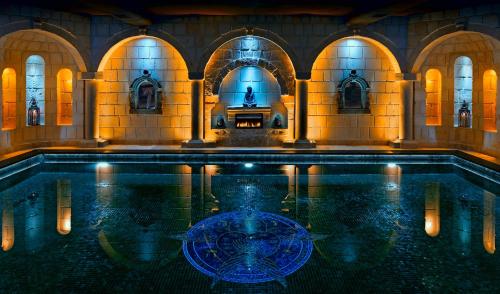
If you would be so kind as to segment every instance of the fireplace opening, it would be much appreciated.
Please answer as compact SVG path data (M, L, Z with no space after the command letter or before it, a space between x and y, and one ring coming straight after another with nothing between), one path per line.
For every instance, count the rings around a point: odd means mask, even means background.
M236 128L250 129L251 128L263 128L263 114L261 113L255 113L247 114L245 113L235 114L235 124Z

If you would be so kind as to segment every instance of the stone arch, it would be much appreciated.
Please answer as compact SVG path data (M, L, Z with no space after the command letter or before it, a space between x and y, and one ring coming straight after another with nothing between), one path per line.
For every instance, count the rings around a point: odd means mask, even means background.
M67 49L74 59L80 71L85 72L89 69L89 55L82 44L75 35L63 28L56 25L40 21L28 20L6 24L0 27L0 39L8 35L24 31L32 31L43 34L55 40L63 45Z
M281 88L281 94L294 96L295 86L295 82L294 69L291 60L285 51L280 47L271 41L265 38L247 35L233 39L221 45L212 55L204 70L205 84L204 92L208 96L217 95L221 83L224 78L230 71L242 66L258 66L270 72L278 81Z
M99 62L93 66L99 71L102 71L102 69L113 52L117 48L131 40L147 37L153 37L169 44L177 50L185 62L189 72L191 72L193 65L192 59L186 48L172 35L162 30L148 29L147 30L143 29L132 28L130 29L124 30L114 35L106 41L105 45L100 48L96 54L95 62Z
M358 38L369 42L383 51L388 57L397 73L405 72L406 66L405 59L397 47L395 43L385 36L379 33L367 31L368 30L361 29L354 31L356 32L346 30L344 31L331 34L322 40L318 46L314 48L312 52L307 55L306 67L310 73L314 64L314 63L323 50L333 43L342 39L349 38Z
M202 54L196 67L196 72L202 75L205 71L211 57L220 47L234 39L247 36L253 36L265 39L273 43L282 50L283 50L290 60L297 78L301 78L302 73L305 71L302 63L295 52L285 39L271 31L258 28L252 28L248 27L246 28L241 28L233 30L223 34L209 45Z
M248 66L258 66L268 71L275 77L277 81L280 86L282 95L293 95L293 93L290 93L289 88L290 83L294 84L293 83L293 79L286 81L285 79L277 67L271 63L263 59L257 59L259 60L251 59L241 59L230 62L224 68L220 70L214 81L211 81L211 94L215 94L219 92L220 86L223 80L228 73L233 70L239 67Z
M464 25L465 27L454 24L449 24L433 31L432 33L426 36L418 42L419 46L412 51L409 58L409 69L413 73L417 73L431 52L435 48L447 40L456 36L469 33L478 33L497 40L500 40L500 30L480 24L472 24Z

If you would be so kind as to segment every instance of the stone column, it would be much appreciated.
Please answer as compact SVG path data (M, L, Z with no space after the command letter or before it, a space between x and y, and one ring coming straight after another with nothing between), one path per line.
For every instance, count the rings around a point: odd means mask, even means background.
M203 74L189 73L189 77L191 85L191 138L188 142L183 142L182 147L208 147L203 140L204 127L204 81Z
M415 89L414 84L416 79L416 75L412 74L404 73L400 82L400 94L401 98L400 111L400 118L399 139L402 144L406 142L410 142L414 140L414 99Z
M308 119L308 89L309 79L296 79L296 88L295 111L295 138L294 147L309 148L315 148L315 143L310 141L307 137Z
M84 138L87 140L97 140L99 137L99 125L98 112L97 89L97 84L99 79L102 79L102 72L80 72L79 75L79 79L84 81Z

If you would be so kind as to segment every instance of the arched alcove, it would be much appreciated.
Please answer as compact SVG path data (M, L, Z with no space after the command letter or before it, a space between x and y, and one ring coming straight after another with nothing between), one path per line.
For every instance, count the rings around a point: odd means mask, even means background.
M98 88L99 118L99 137L113 141L111 142L130 143L176 143L188 139L190 135L191 117L190 95L191 91L186 63L180 53L170 44L165 41L155 37L145 36L134 36L121 41L110 49L100 63L99 68L103 73L103 80L99 81ZM134 80L143 76L146 69L153 79L158 82L162 90L161 94L162 108L161 113L131 113L130 88Z
M11 130L15 129L16 125L17 87L16 86L16 71L12 68L5 68L2 73L2 130Z
M240 67L228 73L221 83L219 94L219 101L228 105L229 106L242 106L247 87L252 87L257 105L264 106L270 106L274 103L280 101L281 95L280 85L278 83L275 77L268 71L259 67L253 66L246 66L244 67Z
M60 69L57 74L57 125L71 125L73 118L73 74L71 70L66 68Z
M308 137L322 144L356 143L361 144L383 144L398 137L399 131L400 86L397 80L397 73L400 73L400 67L395 57L387 48L376 41L368 38L355 36L339 39L326 46L316 59L313 66L309 85L308 114ZM369 84L368 99L369 110L364 113L342 113L339 101L340 97L337 87L343 81L351 75L353 69L357 75Z
M412 70L424 77L429 69L438 69L442 75L441 82L441 106L442 120L441 125L426 125L425 115L426 103L425 82L417 83L415 90L415 129L416 139L421 145L462 147L493 154L498 154L498 133L488 130L495 126L497 118L493 118L493 110L497 110L493 105L494 81L491 70L497 70L499 62L497 57L500 52L500 42L485 34L468 31L459 31L440 36L427 44L416 58ZM470 111L470 121L467 127L459 127L459 114L465 100L466 104L463 109Z
M219 86L221 82L230 71L242 66L256 66L261 67L271 72L271 73L280 84L281 90L283 95L294 95L295 85L294 68L292 63L286 52L273 42L264 38L255 36L241 36L225 43L213 52L205 68L205 95L209 96L218 95Z
M45 125L45 113L46 115L45 106L45 61L41 55L30 55L26 61L26 71L25 69L26 77L26 109L28 109L26 120L26 126ZM31 115L29 113L29 109L36 107L40 110Z
M261 36L249 35L235 37L227 41L214 50L205 68L205 86L204 90L205 98L205 139L217 141L223 145L248 145L261 146L280 145L283 140L287 140L293 138L293 116L295 89L295 71L291 59L282 48L272 41ZM260 125L259 129L251 130L254 140L249 140L249 130L238 130L242 124L237 123L239 117L251 114L247 112L254 112L260 122L251 122L250 125ZM248 109L236 109L243 106L243 102L248 86L252 87L256 101L254 110Z
M489 69L484 72L483 77L483 128L485 131L489 131L493 132L497 130L496 126L497 110L496 112L497 104L497 93L498 79L495 70Z
M84 60L74 46L60 36L40 29L27 29L8 33L0 38L0 59L4 68L11 68L16 74L17 102L15 108L15 129L10 131L10 140L6 148L15 149L22 145L31 144L35 146L41 142L49 142L55 144L69 144L83 138L83 107L76 107L72 113L72 124L59 124L58 111L58 72L63 69L67 69L73 73L72 82L72 105L83 105L83 81L75 80L75 73L88 70ZM27 125L29 107L32 97L36 97L41 116L40 126L32 127ZM28 60L33 56L38 56L37 60Z
M467 56L460 56L455 59L454 66L454 123L455 127L462 126L468 127L472 127L472 118L469 123L460 123L460 110L465 107L469 110L472 116L472 105L473 101L472 97L473 89L473 64L471 58Z
M439 69L428 69L425 75L426 109L425 111L426 125L441 125L441 108L442 100L441 102L442 88L442 78Z

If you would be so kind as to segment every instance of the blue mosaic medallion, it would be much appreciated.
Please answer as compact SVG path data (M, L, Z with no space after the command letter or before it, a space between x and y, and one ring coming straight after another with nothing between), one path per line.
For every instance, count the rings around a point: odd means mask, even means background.
M205 274L214 278L214 282L221 280L240 283L258 283L276 280L286 286L285 277L294 272L305 264L311 255L313 244L307 231L297 223L287 218L275 214L256 211L250 213L242 211L222 213L199 222L187 232L187 239L183 243L183 252L189 262L196 268Z

